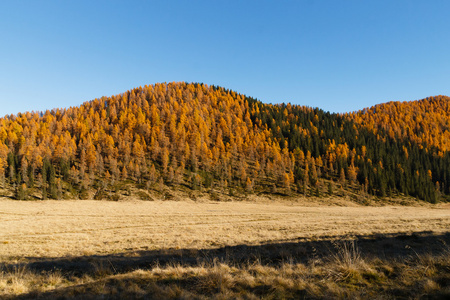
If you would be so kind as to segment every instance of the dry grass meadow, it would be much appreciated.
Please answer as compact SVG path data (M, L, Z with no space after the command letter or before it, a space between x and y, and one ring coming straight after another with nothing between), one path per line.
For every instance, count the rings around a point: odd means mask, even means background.
M319 202L289 201L233 201L229 202L193 201L17 201L0 199L0 298L15 299L49 298L54 299L141 299L239 298L243 299L320 298L444 298L450 295L450 205L394 206L365 206L328 200L329 206Z

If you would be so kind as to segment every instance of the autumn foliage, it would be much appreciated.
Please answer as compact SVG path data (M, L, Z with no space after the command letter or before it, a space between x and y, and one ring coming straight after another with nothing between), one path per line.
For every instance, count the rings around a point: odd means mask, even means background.
M17 198L81 198L90 191L101 190L116 192L124 183L147 191L164 186L232 193L247 193L270 192L319 196L340 189L359 194L370 194L382 196L409 195L435 202L449 194L449 153L449 99L441 96L408 103L389 103L348 115L330 114L317 109L287 104L270 105L223 88L203 84L163 83L136 88L119 95L92 100L80 106L43 112L27 112L0 118L0 184Z
M445 96L438 96L424 99L419 101L403 102L390 102L378 105L349 115L358 125L364 126L375 133L381 132L382 135L387 135L392 138L415 142L423 147L432 146L438 149L440 157L450 150L450 132L449 128L450 118L450 98Z

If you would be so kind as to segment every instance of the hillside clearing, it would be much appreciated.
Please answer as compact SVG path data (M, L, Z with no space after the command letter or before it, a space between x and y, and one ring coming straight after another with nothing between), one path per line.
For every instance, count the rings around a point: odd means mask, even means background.
M201 203L190 201L156 201L152 202L136 201L117 202L103 201L22 201L0 200L0 256L4 258L9 257L54 257L105 254L144 250L171 249L205 249L245 244L253 245L323 239L334 237L338 238L362 235L408 233L427 231L438 233L449 231L450 225L450 209L443 206L411 207L395 206L373 207L359 206L349 207L317 205L313 206L305 206L301 203L277 202L260 204L251 202L211 202Z

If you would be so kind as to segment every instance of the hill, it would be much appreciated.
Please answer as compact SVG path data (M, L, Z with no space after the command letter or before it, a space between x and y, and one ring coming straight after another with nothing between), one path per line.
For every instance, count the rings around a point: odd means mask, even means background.
M357 124L364 126L375 133L381 131L383 135L387 135L392 138L401 139L405 141L411 141L425 147L431 146L437 148L440 156L450 150L450 98L446 96L436 96L417 101L401 102L390 102L382 104L351 114L350 115Z
M410 103L422 109L419 125L411 127L420 114L413 108L408 110L401 105L394 115L389 103L351 114L338 115L307 107L288 104L271 105L220 87L189 83L163 83L136 88L118 95L92 100L80 106L43 112L29 112L0 118L0 181L4 195L19 199L108 198L117 200L122 195L136 195L143 199L151 199L155 194L165 197L173 197L172 191L180 191L191 196L200 190L218 199L223 195L237 197L254 193L313 196L334 195L348 195L358 201L364 201L369 194L381 197L412 196L432 202L444 199L450 194L450 187L446 184L450 177L448 143L448 100L444 96ZM447 114L439 117L441 109ZM436 117L429 119L427 113Z

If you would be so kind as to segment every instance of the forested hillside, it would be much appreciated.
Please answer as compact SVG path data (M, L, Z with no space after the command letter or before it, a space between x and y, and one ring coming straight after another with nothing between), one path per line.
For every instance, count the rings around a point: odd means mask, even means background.
M301 194L307 196L340 195L391 197L409 195L432 202L443 200L450 194L449 116L449 99L443 96L409 103L389 103L348 115L330 114L317 109L287 104L270 105L223 88L201 84L165 83L136 88L119 95L92 100L78 107L6 116L0 120L0 183L4 195L19 199L74 198L85 198L89 197L118 199L121 192L139 191L141 199L163 189L198 190L213 194L241 195L254 193Z
M435 96L418 101L404 102L391 102L377 105L373 107L355 113L349 114L357 124L362 125L375 133L381 131L381 135L387 135L392 138L415 142L423 147L432 146L438 149L440 157L446 152L450 150L450 98L446 96Z

